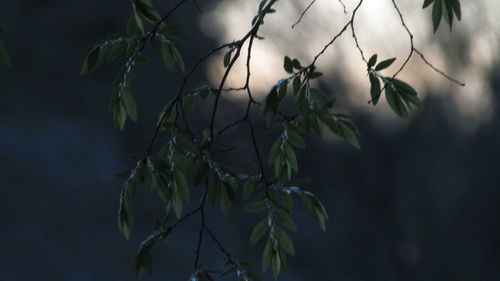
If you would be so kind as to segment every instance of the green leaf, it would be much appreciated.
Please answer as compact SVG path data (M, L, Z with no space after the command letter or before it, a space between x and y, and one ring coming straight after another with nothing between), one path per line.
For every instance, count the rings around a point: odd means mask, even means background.
M369 59L368 64L368 66L369 68L375 66L375 65L377 61L378 56L379 55L375 54Z
M154 8L150 0L135 0L135 4L140 13L143 14L146 19L148 19L151 23L155 23L159 21L161 18L159 14Z
M264 273L269 266L271 262L273 254L273 247L271 239L269 238L264 249L262 259L262 270Z
M383 61L379 63L378 64L375 69L376 71L380 71L387 68L388 67L397 59L395 58L390 58L392 59L388 59Z
M288 229L295 232L296 230L297 232L297 227L293 220L292 219L287 213L279 211L275 211L273 214L279 223Z
M293 73L293 63L291 59L287 56L285 56L284 59L284 67L285 71L289 73Z
M396 79L393 80L394 86L395 88L396 86L397 91L412 95L417 96L417 92L415 91L413 87L412 87L408 84L400 80Z
M461 20L462 14L461 9L461 5L459 0L451 0L451 5L453 9L458 20Z
M374 107L377 104L381 94L381 84L379 79L372 73L369 74L369 75L371 86L370 90L371 100Z
M197 100L197 97L192 95L187 95L189 96L184 97L182 102L183 108L185 113L188 114L192 113L195 108Z
M182 72L186 71L185 70L185 67L181 53L180 53L176 47L172 44L171 46L171 50L175 61L179 67Z
M280 246L290 255L295 256L295 249L291 240L285 231L284 231L279 227L275 226L274 231L274 233L278 241Z
M100 46L95 46L89 53L85 59L80 72L80 76L82 76L94 70L98 67L100 56ZM0 43L0 59L1 57L1 45Z
M293 171L298 172L298 164L296 155L293 149L289 144L285 143L284 146L284 151L287 158L288 162L293 170Z
M269 227L268 221L268 217L260 222L254 227L251 235L249 240L250 244L254 245L256 243L264 236L266 232Z
M108 62L112 62L113 61L121 55L125 49L126 45L126 41L122 40L119 41L113 44L112 48L110 50L106 61Z
M288 86L288 81L286 80L282 80L279 87L278 92L278 98L280 102L286 97Z
M449 24L450 28L450 30L452 29L453 19L453 11L451 5L447 5L449 4L448 1L450 0L444 0L442 4L443 18L444 16L445 21Z
M303 149L306 147L306 143L305 142L301 136L295 132L291 130L288 130L287 133L288 139L291 144L298 148Z
M424 9L426 8L434 2L434 0L425 0L423 5L423 9Z
M247 180L243 188L243 198L244 200L248 200L248 199L251 195L256 187L256 183L252 180Z
M121 100L126 111L128 116L135 122L137 121L137 113L136 104L133 97L132 96L127 90L123 90L119 92L121 95Z
M322 116L322 120L327 127L335 134L340 137L341 137L354 147L360 150L360 145L358 140L356 128L350 123L340 118L335 116L331 117L325 117L327 116L323 117Z
M442 7L442 0L435 0L433 7L432 15L433 25L434 32L436 32L440 24L442 15L443 14Z
M1 62L5 65L9 67L12 67L12 64L6 48L3 42L1 40L0 42L0 62Z
M294 96L297 96L298 92L299 93L301 86L301 81L300 76L298 76L293 79L293 92Z
M264 201L258 201L247 205L244 207L245 211L252 212L259 212L265 210L267 207L267 203Z
M132 213L131 213L127 194L124 194L122 199L120 201L120 205L119 207L117 220L118 222L118 226L123 235L125 236L126 240L129 240L131 234L132 222Z
M300 63L298 59L293 59L292 64L293 62L293 67L298 70L304 69L303 68Z
M312 80L313 79L315 79L321 77L323 74L321 72L317 72L315 71L313 72L312 72L308 74L308 78Z
M231 61L231 58L232 52L235 50L232 48L225 54L223 62L224 63L224 67L228 67Z
M268 163L271 164L275 162L276 160L276 159L280 153L281 150L282 140L280 137L279 139L275 141L271 147L271 149L269 155Z
M399 116L406 119L409 119L409 115L405 105L400 97L397 92L393 89L392 85L386 85L385 92L387 101L392 110Z
M173 56L170 43L164 42L162 41L163 60L169 71L173 71L173 70L175 66L175 59Z

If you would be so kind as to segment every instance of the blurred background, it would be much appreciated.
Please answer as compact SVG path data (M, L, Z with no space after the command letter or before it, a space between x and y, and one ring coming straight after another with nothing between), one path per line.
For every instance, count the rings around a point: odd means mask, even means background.
M349 31L322 57L318 66L325 75L317 85L338 99L336 111L353 115L360 130L362 150L358 151L331 135L319 140L313 136L307 137L308 148L300 153L301 173L315 179L310 189L324 201L331 217L324 234L299 207L294 215L300 231L291 234L298 251L280 280L337 280L341 281L386 280L500 280L500 121L499 117L500 65L500 23L495 19L500 13L500 3L491 0L463 1L463 20L454 24L453 33L443 24L435 36L432 32L430 9L421 10L422 1L400 0L400 4L417 46L434 65L466 83L466 87L455 86L414 58L400 77L416 88L425 103L410 122L397 118L382 101L378 107L369 106L369 84L363 64ZM154 218L163 212L160 200L153 194L140 194L135 201L136 218L132 239L126 242L116 226L117 200L122 182L112 175L129 167L128 155L143 152L162 107L177 90L182 74L170 72L158 61L137 67L138 89L135 94L140 112L138 123L128 123L123 133L114 129L108 107L112 82L122 63L109 64L87 77L79 78L81 62L93 43L110 33L124 32L131 7L125 0L67 2L60 0L21 0L2 3L0 18L8 32L1 37L8 47L14 65L13 69L0 68L0 192L0 280L135 280L130 261L139 244L152 230ZM266 39L255 44L252 87L260 99L285 74L282 68L282 56L298 57L305 65L349 18L338 1L319 0L295 29L290 28L309 1L279 1L276 14L269 16L261 32ZM182 51L188 67L208 50L224 42L237 39L248 30L259 0L198 1L198 8L190 1L171 18L180 24L179 36L192 45ZM382 58L399 57L388 73L396 70L409 50L409 41L389 0L366 0L357 17L356 31L367 57L376 52ZM192 271L198 224L195 219L183 225L155 250L154 275L143 280L187 280ZM259 260L264 245L249 246L248 237L253 225L261 219L260 215L233 212L227 219L222 219L220 210L211 211L208 223L237 260ZM228 161L243 165L240 159L250 159L248 135L245 125L227 135L226 140L240 144L241 151L227 156ZM191 85L215 84L222 71L222 57L215 56L197 74ZM236 120L244 109L244 100L232 93L224 98L218 121ZM220 265L224 258L207 240L201 257L209 264ZM269 147L275 136L264 132L264 125L259 123L258 136L261 147ZM228 86L239 86L244 68L238 66ZM156 0L159 11L168 11L176 2ZM344 0L349 14L358 1ZM202 117L210 112L202 106L198 110Z

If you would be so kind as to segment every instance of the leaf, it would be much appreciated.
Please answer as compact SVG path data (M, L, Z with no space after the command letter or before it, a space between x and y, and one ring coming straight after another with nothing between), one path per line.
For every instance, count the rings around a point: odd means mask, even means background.
M224 57L223 64L224 62L224 67L228 67L231 61L231 58L232 52L235 50L231 48L225 55Z
M444 0L442 4L443 18L444 16L445 21L449 24L450 28L450 30L452 29L453 19L453 11L451 5L448 5L448 1L450 0Z
M372 73L369 74L369 75L371 86L370 90L371 100L374 107L377 104L381 94L381 87L380 80Z
M392 59L388 59L383 61L379 63L378 64L375 69L376 71L380 71L387 68L388 67L397 59L395 58L390 58Z
M433 7L432 15L433 25L434 32L436 32L440 24L442 15L443 14L442 7L442 0L435 0Z
M354 147L360 149L359 141L357 135L357 131L355 127L350 123L344 120L340 120L338 117L334 116L332 117L322 117L322 120L327 127L335 134L340 137L341 137Z
M156 10L154 8L150 0L136 0L135 3L137 8L144 16L146 18L152 23L156 23L160 20L160 16Z
M246 200L250 197L254 190L256 186L256 183L252 180L248 180L245 184L243 188L243 199Z
M284 59L284 67L285 71L289 73L293 73L293 63L291 59L287 56L285 56Z
M284 151L287 158L289 164L293 170L293 171L298 172L298 164L296 155L292 147L288 144L284 144Z
M304 69L303 68L300 63L298 59L293 59L292 64L293 62L293 67L298 70Z
M185 67L182 56L176 47L172 44L171 45L171 51L173 55L174 60L177 64L182 72L186 71L185 70Z
M296 225L290 216L284 212L279 211L275 211L273 214L279 223L283 225L285 227L292 231L297 231L297 227Z
M173 70L175 66L175 60L173 56L171 48L170 43L164 42L162 40L162 51L164 64L166 65L169 71L173 71Z
M192 113L195 108L197 100L196 96L191 95L187 95L189 96L184 97L182 101L183 109L186 114L188 114Z
M0 41L0 62L1 62L5 65L9 67L12 67L12 64L6 48L2 41Z
M278 98L280 102L286 97L288 86L288 80L282 80L279 87L278 92Z
M378 56L379 55L375 54L369 59L368 64L368 66L369 68L375 66L375 65L377 61Z
M426 8L434 2L434 0L425 0L423 5L423 9L424 9Z
M269 238L264 249L262 259L262 271L265 272L271 262L273 254L273 250L272 243L271 239Z
M392 85L386 85L385 92L387 101L389 105L396 114L401 117L407 119L409 119L409 115L404 103L403 102L401 98L393 88Z
M121 100L126 111L128 116L135 122L137 121L137 113L136 104L133 97L132 96L127 90L123 90L121 91L120 92L121 96Z
M85 59L80 72L80 76L82 76L96 69L98 66L100 55L100 47L96 45L89 53ZM1 57L1 45L3 44L0 44L0 59Z
M123 235L125 236L126 240L130 239L131 232L132 218L132 213L130 212L130 208L128 200L127 194L124 194L122 200L120 200L120 205L119 207L117 220L118 222L118 226Z
M298 96L296 95L298 94L301 87L301 81L300 76L298 76L293 79L293 92L294 96Z
M320 72L315 72L317 71L313 72L312 72L308 74L308 78L312 80L313 79L315 79L321 77L323 74Z
M259 212L265 210L267 207L267 205L265 201L258 201L247 205L244 207L245 211L252 212Z
M306 147L306 143L305 142L301 136L295 132L291 130L289 130L287 131L288 139L292 145L293 144L297 148L303 149Z
M112 48L110 50L106 61L108 62L112 62L122 54L124 50L126 45L126 41L122 40L119 41L113 44Z
M279 227L276 226L274 229L274 233L281 247L290 255L295 256L295 249L293 244L291 240L285 231L284 231Z
M400 92L401 92L416 96L417 94L413 87L412 87L408 84L400 80L396 79L393 80L394 86Z
M268 217L260 222L254 227L249 240L250 244L253 245L256 243L263 237L267 230L269 226L268 221Z
M451 5L453 9L458 20L461 20L462 14L461 9L461 5L459 0L452 0L451 3Z

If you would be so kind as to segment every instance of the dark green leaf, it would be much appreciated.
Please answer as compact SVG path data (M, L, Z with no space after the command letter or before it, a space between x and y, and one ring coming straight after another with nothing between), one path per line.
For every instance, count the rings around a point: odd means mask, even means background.
M262 259L262 271L266 271L272 259L273 253L273 247L271 239L269 238L264 249Z
M268 217L257 224L253 229L249 242L253 245L259 241L264 235L269 227L268 221Z
M245 206L244 209L249 212L259 212L265 210L267 207L267 203L264 201L259 201L252 203Z
M368 67L372 67L376 64L378 56L376 55L378 54L374 54L369 60L368 63Z
M390 58L392 59L388 59L381 62L377 64L376 68L375 69L376 71L380 71L387 68L388 67L397 59L395 58Z
M293 62L293 67L298 70L304 69L303 68L300 63L297 59L293 59L292 64Z
M284 231L279 227L275 226L274 230L274 234L275 234L278 241L281 247L290 255L294 256L295 254L295 249L291 240L285 231Z
M403 118L408 119L409 119L409 115L405 105L400 97L397 92L393 89L392 85L386 85L385 92L387 101L389 105L396 114Z
M425 0L423 5L423 9L424 9L426 8L434 2L434 0Z
M370 92L372 104L375 106L377 104L380 97L381 91L381 87L380 80L372 73L370 73L369 76L371 85Z
M295 132L291 130L288 130L287 133L289 142L298 148L303 149L306 147L305 141L303 139L300 135Z
M285 56L284 59L284 67L285 71L289 73L293 73L293 63L291 59L287 56Z
M228 67L231 61L231 57L232 53L234 50L235 49L231 49L225 54L223 62L224 63L224 67Z
M433 7L432 16L433 22L433 26L434 32L436 32L440 24L443 12L442 9L442 0L435 0Z
M278 222L284 226L285 227L292 231L297 231L297 226L289 215L283 212L279 211L276 211L273 213Z

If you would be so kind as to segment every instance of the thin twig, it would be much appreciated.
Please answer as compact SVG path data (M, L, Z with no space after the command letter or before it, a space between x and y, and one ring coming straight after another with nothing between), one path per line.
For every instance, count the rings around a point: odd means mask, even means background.
M338 2L342 5L344 14L347 14L348 13L346 7L346 6L343 2L342 0L338 0Z
M299 18L291 27L292 29L301 22L302 19L308 11L317 0L312 0L308 6L306 8L301 14Z

